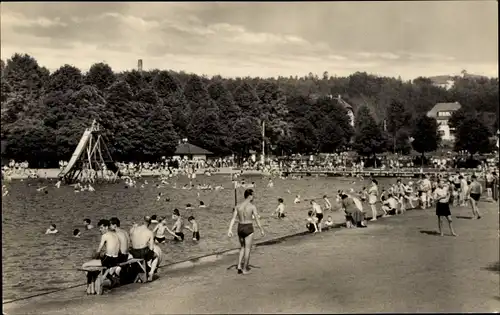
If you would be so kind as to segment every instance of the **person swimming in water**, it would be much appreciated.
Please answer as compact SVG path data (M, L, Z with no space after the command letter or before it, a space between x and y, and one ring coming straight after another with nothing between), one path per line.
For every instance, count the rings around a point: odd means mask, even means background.
M57 228L56 230L56 226L55 224L51 224L47 230L46 230L45 234L57 234L58 232Z
M206 208L206 206L203 201L200 200L199 203L199 208Z
M233 235L232 230L237 217L239 221L237 231L240 244L240 250L238 264L237 266L238 274L247 274L250 272L249 263L254 231L252 218L254 218L261 232L261 235L264 236L264 232L259 219L259 215L255 206L252 202L254 197L252 189L247 189L244 193L245 200L234 208L233 215L229 226L228 237L232 237Z
M93 225L91 225L91 220L87 218L82 222L84 222L84 226L86 230L88 230L93 229Z
M78 229L74 229L73 233L73 237L78 238L81 236L81 231Z

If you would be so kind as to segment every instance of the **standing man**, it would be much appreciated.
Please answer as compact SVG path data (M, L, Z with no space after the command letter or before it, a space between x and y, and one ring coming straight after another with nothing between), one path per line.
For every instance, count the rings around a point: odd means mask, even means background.
M312 206L313 215L318 219L317 223L319 232L322 232L322 227L321 222L323 218L323 212L320 205L317 202L313 200L311 200L310 203Z
M481 217L478 207L478 203L482 193L482 186L477 180L477 179L476 175L472 175L471 179L472 181L469 187L469 192L472 210L474 219L480 219Z
M264 231L260 222L256 207L252 202L254 197L252 189L247 189L244 193L245 200L235 207L228 231L228 237L233 237L232 229L237 217L239 222L238 225L237 232L240 244L240 251L237 269L238 269L238 274L248 274L250 271L249 267L250 253L253 242L253 233L254 233L252 216L255 219L263 237Z

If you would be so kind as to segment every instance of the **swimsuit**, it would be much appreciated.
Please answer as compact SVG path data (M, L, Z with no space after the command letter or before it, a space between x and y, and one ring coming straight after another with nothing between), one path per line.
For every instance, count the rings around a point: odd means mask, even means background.
M198 242L200 239L200 235L198 231L194 232L193 233L193 239L196 239Z
M473 200L478 201L479 201L481 195L477 193L470 193L470 196Z
M144 259L145 261L149 261L154 259L155 255L154 251L153 251L148 247L144 247L146 248L137 249L133 249L135 248L130 249L130 254L135 258L140 259Z
M319 223L321 222L323 217L323 213L316 213L316 216L318 220L318 224Z
M166 240L165 236L161 236L161 237L156 236L155 239L158 243L164 243Z
M253 224L251 223L239 223L238 225L237 232L239 237L244 239L245 238L250 235L254 233Z
M101 265L106 268L109 268L117 266L119 262L119 258L117 257L113 257L106 255L101 258Z
M126 254L119 253L118 258L118 262L120 263L128 261L128 256L130 255Z
M185 240L184 239L184 233L182 232L177 232L173 233L177 236L178 236L182 239L180 241L181 241ZM177 239L179 238L174 238L175 241L179 241L180 240Z

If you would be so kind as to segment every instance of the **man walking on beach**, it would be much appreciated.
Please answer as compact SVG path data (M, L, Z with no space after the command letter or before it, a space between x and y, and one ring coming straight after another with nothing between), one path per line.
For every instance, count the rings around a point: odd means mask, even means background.
M253 241L253 233L254 233L252 216L255 219L263 237L264 231L259 220L259 216L256 207L252 204L253 198L253 189L247 189L244 193L245 200L235 207L228 231L228 237L233 237L232 229L237 217L239 221L237 231L240 243L240 251L237 269L238 269L238 274L247 274L250 272L249 267L250 253Z

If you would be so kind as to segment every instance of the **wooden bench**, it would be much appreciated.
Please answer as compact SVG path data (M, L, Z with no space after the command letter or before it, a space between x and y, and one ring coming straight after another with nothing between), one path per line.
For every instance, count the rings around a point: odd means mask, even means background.
M109 272L108 268L101 266L91 266L83 268L79 268L76 270L87 272L97 272L99 273L96 280L95 284L96 288L96 292L98 295L102 295L104 282ZM134 279L133 283L147 283L147 274L146 263L144 259L139 259L133 258L116 265L120 267L129 266L136 264L140 267L140 271Z

